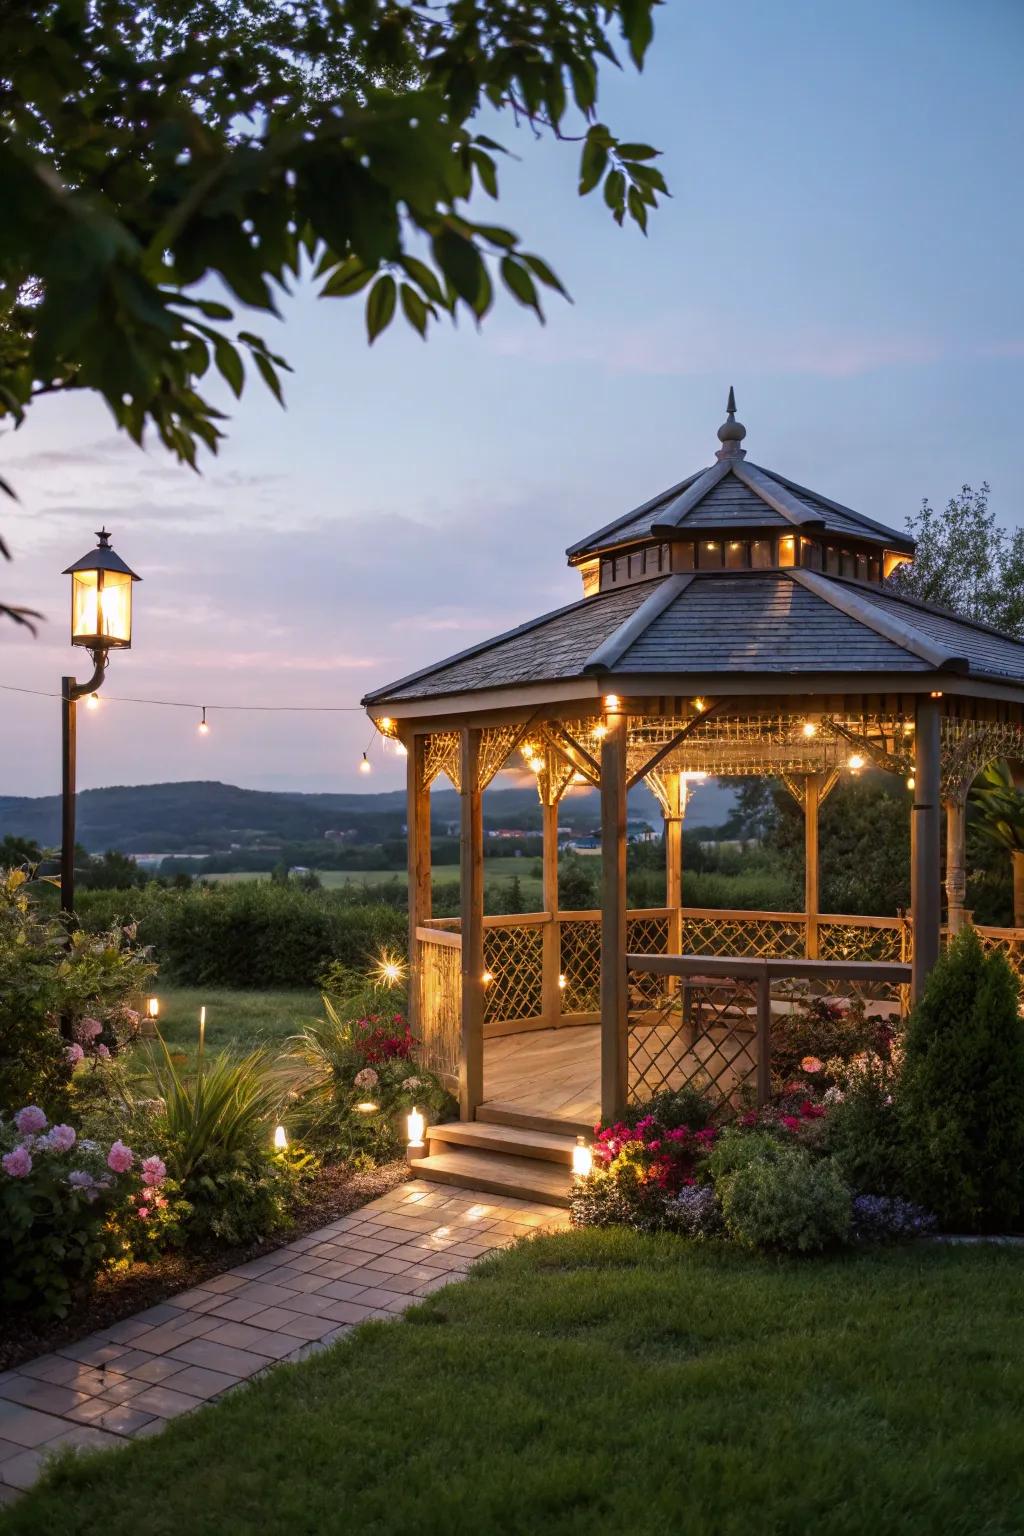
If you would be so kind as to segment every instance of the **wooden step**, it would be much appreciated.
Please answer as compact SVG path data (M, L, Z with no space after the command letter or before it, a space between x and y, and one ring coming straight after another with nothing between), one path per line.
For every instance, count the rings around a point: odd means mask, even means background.
M432 1126L425 1135L430 1151L444 1152L456 1147L520 1157L560 1164L571 1167L576 1136L570 1134L528 1129L497 1123L465 1122L458 1121Z
M573 1137L573 1141L577 1135L585 1135L589 1140L592 1136L594 1127L593 1123L529 1113L497 1101L489 1101L479 1106L476 1112L476 1123L499 1124L526 1130Z
M414 1168L417 1178L560 1206L568 1206L572 1176L570 1168L547 1161L491 1152L482 1152L460 1149L431 1155L417 1161Z

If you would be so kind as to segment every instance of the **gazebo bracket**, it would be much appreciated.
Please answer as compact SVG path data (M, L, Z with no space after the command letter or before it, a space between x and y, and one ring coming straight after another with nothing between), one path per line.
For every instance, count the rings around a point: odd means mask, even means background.
M720 702L716 702L703 709L684 725L667 743L663 744L643 766L627 778L627 791L635 786L650 773L667 757L683 743L698 725L712 716L722 707Z

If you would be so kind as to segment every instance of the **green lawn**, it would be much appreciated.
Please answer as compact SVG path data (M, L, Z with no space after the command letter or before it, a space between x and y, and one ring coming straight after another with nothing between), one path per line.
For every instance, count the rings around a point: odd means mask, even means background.
M673 1536L1018 1536L1024 1526L1024 1423L1024 1331L1019 1326L1024 1255L1014 1250L921 1248L861 1257L778 1263L673 1240L589 1232L546 1237L489 1261L469 1281L438 1293L399 1322L365 1326L328 1353L273 1374L126 1450L58 1468L0 1522L6 1536L356 1536L488 1536L492 1533Z
M172 1052L185 1052L193 1063L198 1044L200 1006L206 1004L206 1051L228 1050L238 1055L263 1043L276 1045L299 1030L305 1022L321 1013L320 995L315 989L288 991L248 991L206 988L181 988L161 987L158 982L157 993L160 1001L159 1030ZM136 1051L131 1059L144 1071L145 1051Z
M542 882L532 874L538 861L531 857L505 856L485 859L484 870L486 883L504 883L518 875L525 898L540 908ZM407 882L406 870L317 870L317 875L325 889L332 889L351 884L380 885L397 881L404 887ZM201 879L214 883L236 883L240 881L265 881L270 879L269 873L237 872L205 874ZM435 864L431 872L435 883L458 885L460 873L458 864Z

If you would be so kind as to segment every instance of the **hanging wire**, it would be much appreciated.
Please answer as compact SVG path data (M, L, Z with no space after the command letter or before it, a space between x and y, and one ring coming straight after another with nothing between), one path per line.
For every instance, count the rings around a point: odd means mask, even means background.
M103 696L104 702L133 704L194 710L204 709L240 712L346 712L364 713L362 706L311 706L247 704L212 704L204 706L199 702L148 698L112 696L105 692ZM41 697L62 698L60 691L41 690L0 683L0 690Z

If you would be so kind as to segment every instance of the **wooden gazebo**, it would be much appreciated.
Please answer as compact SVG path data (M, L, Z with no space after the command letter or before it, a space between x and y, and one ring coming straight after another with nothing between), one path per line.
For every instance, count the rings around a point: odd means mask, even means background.
M411 993L415 1027L434 1066L458 1082L462 1121L579 1127L699 1070L730 1092L745 1085L763 1097L768 1085L767 1024L773 992L788 978L803 978L842 996L865 984L893 999L917 996L942 943L941 845L945 820L947 928L965 922L965 796L975 774L995 757L1024 758L1024 643L893 592L886 579L915 552L907 536L747 460L731 391L715 461L567 550L584 586L581 600L379 689L363 701L378 729L407 747ZM698 773L781 778L805 811L805 909L797 913L698 911L683 904L681 849L687 777ZM841 774L881 766L905 780L912 823L912 910L906 917L865 918L819 912L817 843L818 809ZM482 791L512 761L534 771L544 818L544 911L512 917L484 917ZM558 907L557 805L570 785L600 787L603 890L599 912L563 912ZM631 913L626 902L626 795L643 779L665 813L666 907ZM459 919L431 918L430 785L444 773L461 793L461 910ZM985 940L1016 950L1018 934L984 929Z

